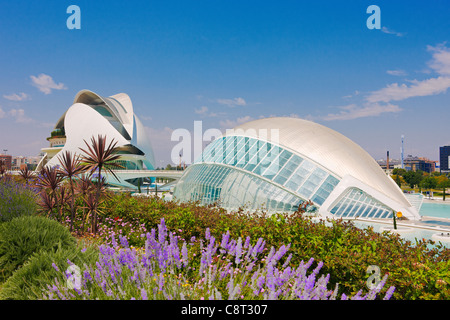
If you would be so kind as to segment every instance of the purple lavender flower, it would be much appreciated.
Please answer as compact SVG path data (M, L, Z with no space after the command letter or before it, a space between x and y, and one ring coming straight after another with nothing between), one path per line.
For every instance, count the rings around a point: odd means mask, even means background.
M148 300L148 298L146 290L143 288L141 290L141 296L142 300Z
M186 242L183 243L182 252L181 250L183 262L184 267L187 267L188 263L188 252L186 244Z
M240 259L242 252L242 240L240 236L239 238L236 246L235 257L236 257L235 261L237 265L239 264L241 260Z
M384 298L382 299L385 300L389 300L393 294L396 288L393 286L391 286L387 291Z
M246 240L244 244L244 248L248 248L250 244L250 236L248 236L247 235Z
M226 251L228 243L230 237L230 233L228 229L226 233L222 235L221 248L224 248L219 251L223 254L227 252Z
M221 298L220 292L215 287L222 281L226 281L230 300L238 297L243 291L242 300L246 292L252 292L257 298L274 299L281 297L303 299L337 299L337 285L334 291L328 290L327 285L331 275L318 275L324 263L320 261L314 270L306 274L314 261L313 257L307 262L302 261L295 269L289 266L292 254L288 256L279 270L277 263L288 251L291 245L283 245L277 250L272 247L261 262L256 256L264 251L265 241L260 237L254 247L250 245L250 237L246 237L244 245L241 237L237 240L231 239L229 231L223 234L221 243L216 245L216 240L207 229L206 242L200 241L201 261L196 285L198 290L205 290L205 297ZM85 265L83 276L83 290L78 290L76 296L56 280L55 285L48 287L43 298L71 299L77 297L96 299L96 295L118 299L127 296L122 289L127 288L128 295L141 296L142 299L148 299L148 294L144 287L145 284L153 283L153 298L158 292L166 299L176 299L185 297L180 285L174 288L180 292L167 291L167 282L163 275L167 274L178 275L177 279L183 279L183 270L190 270L188 258L189 253L187 244L184 240L180 250L177 237L167 231L163 218L158 228L158 242L156 238L156 230L152 229L150 233L146 233L145 254L141 255L133 248L129 248L127 238L119 236L121 247L113 242L113 246L103 245L99 247L100 252L99 259L93 268ZM359 292L350 299L373 299L387 281L385 277L379 286L364 296ZM390 287L383 299L389 299L396 288ZM59 272L57 266L53 262L52 267ZM90 291L96 287L101 289L102 294L97 290ZM217 256L217 263L213 263L213 257ZM347 295L342 295L340 299L348 299ZM216 255L219 247L221 255ZM180 271L182 264L185 269ZM264 261L264 267L259 267ZM234 264L239 266L233 269Z
M167 229L166 227L164 217L163 219L162 217L161 222L158 226L158 242L163 245L166 238L167 234Z

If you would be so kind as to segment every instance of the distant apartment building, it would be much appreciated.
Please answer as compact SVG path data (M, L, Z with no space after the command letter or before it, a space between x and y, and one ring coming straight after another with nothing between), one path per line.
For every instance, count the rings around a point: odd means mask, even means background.
M11 170L20 170L25 168L26 166L30 170L34 170L37 166L42 157L39 156L16 156L12 157L12 166Z
M443 146L441 147L440 148L440 172L442 172L446 173L450 172L449 164L450 156L450 146Z
M381 160L377 160L377 162L384 171L386 174L391 175L394 168L401 168L401 160L397 159L388 159L390 160L384 159L379 159Z
M420 157L409 155L404 159L404 168L408 171L419 171L419 170L424 172L431 173L435 171L436 169L436 161L431 160L423 157Z
M0 155L0 162L5 166L7 170L11 170L12 166L12 157L11 155L7 155L4 154Z

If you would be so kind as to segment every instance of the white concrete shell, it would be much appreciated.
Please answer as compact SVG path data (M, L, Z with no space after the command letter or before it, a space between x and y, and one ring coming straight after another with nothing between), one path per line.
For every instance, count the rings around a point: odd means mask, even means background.
M321 216L340 216L350 218L359 216L364 217L387 218L392 217L392 211L402 212L403 216L412 220L421 220L416 206L411 204L394 181L386 175L374 159L358 145L343 135L322 125L299 118L275 117L257 120L245 123L227 131L226 134L216 140L221 140L227 146L221 147L222 142L211 143L210 150L205 149L199 162L194 164L189 168L176 187L174 195L183 199L190 199L181 195L192 189L191 198L204 199L220 191L220 201L226 201L231 193L236 193L233 206L244 198L245 187L239 191L239 183L235 183L232 188L225 189L225 184L208 185L212 179L202 178L202 172L219 172L227 175L228 179L232 175L219 170L231 170L251 179L256 179L270 191L267 195L270 201L281 201L278 207L274 204L271 208L279 209L283 202L277 193L288 192L282 196L293 204L297 200L289 198L291 194L299 199L308 200L312 199ZM262 165L256 166L243 163L253 147L250 142L244 142L243 138L266 142L269 149L275 146L302 159L321 174L323 178L307 173L298 184L293 183L295 174L301 171L301 165L285 178L277 180L285 172L283 167L274 166L277 156L268 161L269 154L260 160L270 163L266 169L257 169ZM307 184L311 184L311 193L306 196L301 190ZM333 186L326 185L327 176L334 181ZM293 164L294 160L285 160L285 167ZM221 153L225 148L224 157L212 156ZM323 198L316 202L314 197L318 195ZM196 184L203 185L203 189L196 189ZM243 151L249 144L249 151ZM206 189L205 195L200 194Z
M51 166L59 165L59 154L67 150L77 154L81 154L80 148L87 149L85 141L90 144L91 138L100 135L105 135L107 139L107 145L113 139L118 142L116 146L122 148L121 161L132 167L127 170L118 170L119 181L108 176L108 182L117 185L131 187L136 186L126 181L143 177L144 170L152 170L155 166L155 161L152 146L142 123L134 113L131 100L126 94L122 93L109 97L102 97L89 90L82 90L76 96L73 104L61 117L56 124L55 129L65 130L66 141L63 147L51 152L53 148L43 148L47 155L42 162L38 165L38 169L44 165Z
M342 192L336 192L340 187L345 189L357 183L361 189L366 189L369 194L376 192L379 200L395 210L402 211L404 215L412 219L420 219L420 215L409 202L399 187L391 178L387 176L375 160L361 147L345 136L331 129L317 123L298 118L274 117L247 122L234 128L234 132L244 131L247 135L276 143L314 162L341 179L348 177L353 177L352 182L341 181L335 190L321 207L321 211L325 214ZM270 135L271 131L278 131L278 135Z
M341 182L321 207L321 213L326 214L344 190L337 192L337 190L346 189L356 184L367 192L372 195L376 192L378 200L395 210L402 211L404 215L412 219L420 219L418 212L409 202L395 182L387 176L374 159L361 147L345 136L331 129L317 123L297 118L279 117L273 117L248 122L234 128L234 132L244 131L246 135L276 143L310 160L340 178ZM272 136L270 132L278 132Z

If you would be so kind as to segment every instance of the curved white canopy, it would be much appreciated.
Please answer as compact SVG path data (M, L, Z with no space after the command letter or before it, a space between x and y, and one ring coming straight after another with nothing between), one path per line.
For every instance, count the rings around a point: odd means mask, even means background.
M269 141L292 150L300 155L313 161L341 178L350 175L406 207L412 207L401 190L392 179L388 177L377 163L365 150L345 136L331 129L316 123L298 118L280 117L272 117L248 122L232 129L235 133ZM225 135L234 135L232 131Z

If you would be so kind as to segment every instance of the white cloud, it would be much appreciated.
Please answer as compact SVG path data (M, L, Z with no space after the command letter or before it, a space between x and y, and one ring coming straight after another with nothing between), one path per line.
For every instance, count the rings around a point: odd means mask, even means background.
M25 115L25 111L22 109L11 109L8 113L8 115L12 116L14 118L17 123L27 123L34 122L34 120L30 118Z
M432 59L428 64L431 68L439 74L442 75L450 75L450 49L445 47L443 44L440 44L435 47L431 46L428 46L427 49L428 51L432 52Z
M353 97L356 96L357 96L361 93L357 90L355 90L353 94L344 96L342 98L344 99L348 99Z
M445 92L450 86L450 77L441 77L427 79L422 81L414 80L410 81L412 85L401 84L395 83L387 85L385 88L372 92L366 99L369 102L381 102L398 101L413 97L417 97L433 95Z
M352 104L345 106L338 107L341 111L339 113L331 114L326 115L328 116L321 117L321 119L326 121L339 120L350 120L365 117L377 116L383 113L389 112L396 113L400 112L402 110L399 106L390 104L382 104L375 103L371 104L367 104L363 107L359 107L355 104Z
M414 97L419 97L439 94L445 92L450 86L450 50L442 44L435 47L431 46L426 47L428 51L432 52L432 59L427 63L431 68L441 76L424 80L413 80L409 81L412 85L393 83L386 86L386 87L376 91L371 92L365 99L369 102L381 102L398 101Z
M204 115L205 114L208 112L208 108L206 106L202 106L200 109L196 109L194 110L196 114Z
M405 76L407 73L403 70L387 70L386 73L390 75L397 76Z
M388 28L383 26L381 29L382 32L388 34L392 34L398 37L401 37L405 35L405 33L396 32L396 31L389 29Z
M30 97L30 96L22 92L18 94L14 93L10 95L3 95L4 98L8 100L15 101L23 101L32 99Z
M51 76L44 74L38 74L40 75L36 77L32 75L30 77L32 81L32 85L36 87L42 92L45 94L49 94L54 90L60 90L67 89L67 87L62 83L55 83L55 82Z
M11 118L16 122L14 123L27 124L32 124L40 128L53 128L55 124L54 123L44 122L39 122L27 116L24 109L17 109L13 108L8 111L4 111L0 106L0 119L3 118L7 118L11 119Z
M217 99L216 102L220 104L226 105L231 107L238 106L246 106L247 104L245 100L243 98L239 97L238 98L230 99Z
M238 119L233 120L227 119L219 122L219 126L220 125L222 129L231 129L243 123L253 120L253 118L252 117L247 115L247 116L236 118Z
M147 121L151 121L152 119L152 117L150 116L146 116L140 115L139 118L140 119Z
M210 112L208 108L209 107L203 106L198 109L196 108L195 107L194 112L197 114L207 117L215 117L226 114L223 112Z
M334 120L349 120L364 117L368 117L377 116L383 113L397 113L403 110L400 107L391 103L393 101L401 101L409 98L429 96L444 93L450 88L450 50L443 45L439 45L435 47L429 46L426 49L432 53L432 58L428 63L429 67L439 74L439 76L423 80L410 80L405 83L392 83L385 86L384 88L370 92L364 99L361 106L354 104L338 107L340 111L336 113L331 113L325 116L316 118L329 121ZM402 70L388 70L387 73L392 75L399 76L406 75L406 72Z

